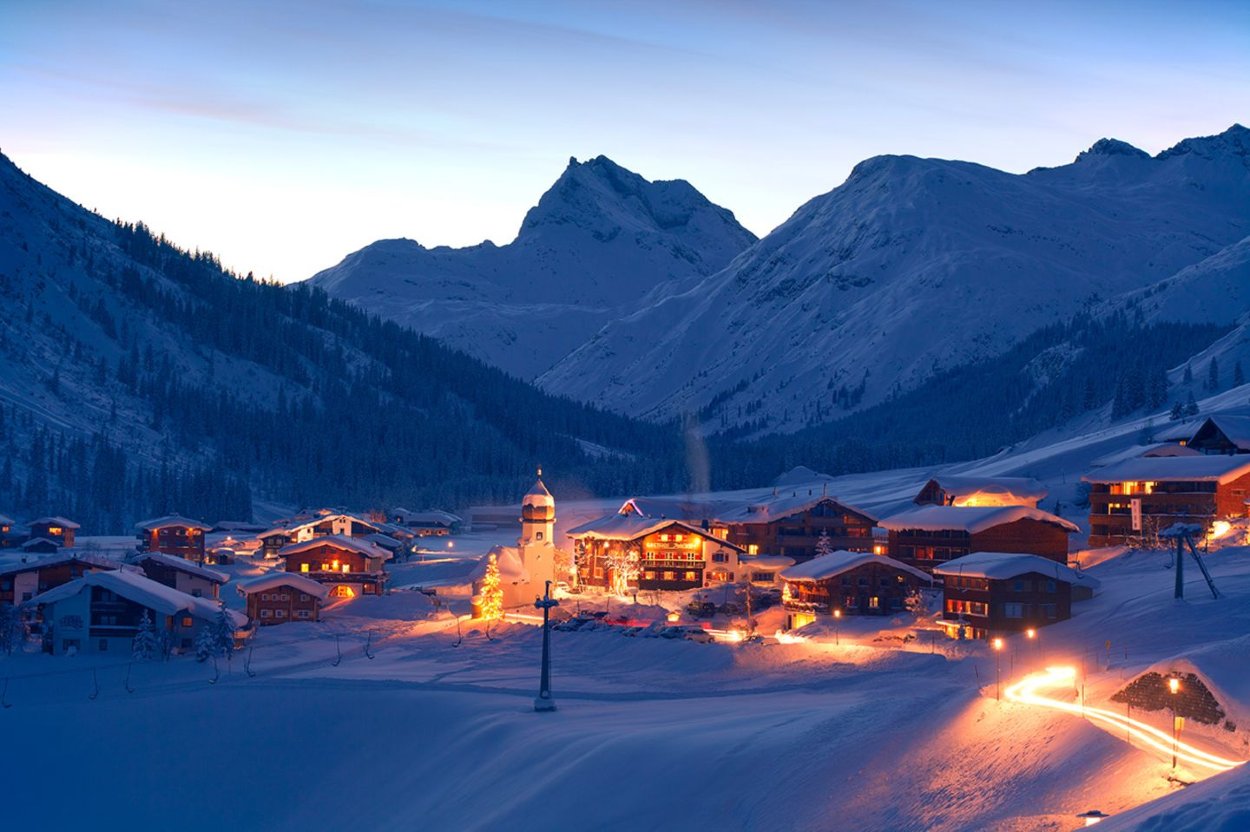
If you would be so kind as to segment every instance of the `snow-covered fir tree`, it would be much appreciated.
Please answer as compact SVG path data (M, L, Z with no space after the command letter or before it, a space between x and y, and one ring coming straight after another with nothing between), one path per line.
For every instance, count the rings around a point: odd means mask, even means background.
M17 607L9 603L0 604L0 651L7 655L12 654L21 644L25 634L25 630L21 615Z
M138 661L150 661L162 656L163 652L162 640L158 635L154 626L149 612L145 610L141 618L139 626L132 643L132 658Z

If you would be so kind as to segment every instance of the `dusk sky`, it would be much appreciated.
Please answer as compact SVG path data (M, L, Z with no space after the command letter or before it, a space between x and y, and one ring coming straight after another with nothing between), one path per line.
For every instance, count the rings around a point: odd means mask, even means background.
M404 236L429 246L511 241L527 211L569 160L603 154L650 179L684 178L761 236L786 219L801 203L840 184L857 161L886 152L966 159L1013 171L1065 163L1102 136L1115 136L1154 153L1187 136L1212 134L1250 118L1250 2L990 2L758 3L738 2L237 2L195 3L8 0L0 5L0 149L29 174L108 218L140 219L185 247L213 250L228 268L289 281L303 279L375 239Z

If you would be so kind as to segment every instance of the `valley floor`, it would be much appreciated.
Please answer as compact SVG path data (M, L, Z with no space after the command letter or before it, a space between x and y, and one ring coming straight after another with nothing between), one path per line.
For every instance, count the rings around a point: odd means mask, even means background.
M622 636L616 629L552 633L557 713L533 713L541 632L527 623L502 624L488 636L476 625L432 616L425 595L403 592L341 606L321 624L264 628L253 646L217 668L188 659L146 665L88 657L16 656L0 659L0 678L8 678L0 724L10 752L6 821L18 827L119 829L647 829L1068 830L1081 825L1075 815L1092 808L1115 814L1175 791L1167 759L1069 714L996 698L995 657L980 644L919 639L902 648L872 639L883 621L847 621L834 644L828 633L797 643L708 644ZM1105 592L1077 606L1076 618L1043 630L1040 643L1011 638L1000 657L1004 684L1047 665L1076 666L1088 703L1115 708L1109 697L1143 669L1172 663L1197 669L1223 703L1237 729L1186 727L1186 740L1236 759L1249 758L1250 675L1237 665L1250 638L1250 549L1225 549L1209 559L1224 598L1213 601L1196 573L1184 604L1173 603L1166 554L1132 552L1092 568ZM1210 773L1181 768L1179 779L1197 780ZM1133 714L1166 727L1168 715Z

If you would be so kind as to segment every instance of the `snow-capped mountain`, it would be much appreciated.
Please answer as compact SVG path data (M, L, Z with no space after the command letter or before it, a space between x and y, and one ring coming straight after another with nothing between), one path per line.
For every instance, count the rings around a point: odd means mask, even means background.
M787 430L836 417L840 410L869 405L921 382L935 370L993 356L1040 327L1163 280L1245 238L1250 229L1250 130L1237 125L1217 136L1185 140L1155 158L1121 141L1102 139L1068 165L1016 175L965 162L897 156L876 157L858 165L844 184L802 206L790 219L726 267L693 287L611 323L537 380L545 389L658 419L692 411L730 425L753 423L761 430Z
M309 281L332 295L428 334L525 379L543 372L609 322L658 302L661 297L687 290L700 279L720 269L756 239L728 211L713 204L682 180L650 182L601 156L580 164L572 158L566 170L528 213L514 242L500 247L488 241L469 248L425 248L411 240L382 240L354 253Z

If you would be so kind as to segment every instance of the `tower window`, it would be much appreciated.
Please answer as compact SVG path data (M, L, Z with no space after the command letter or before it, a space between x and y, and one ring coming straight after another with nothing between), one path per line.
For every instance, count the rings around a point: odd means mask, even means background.
M541 531L537 531L539 532L536 532L536 539L538 540L542 540L545 534Z

